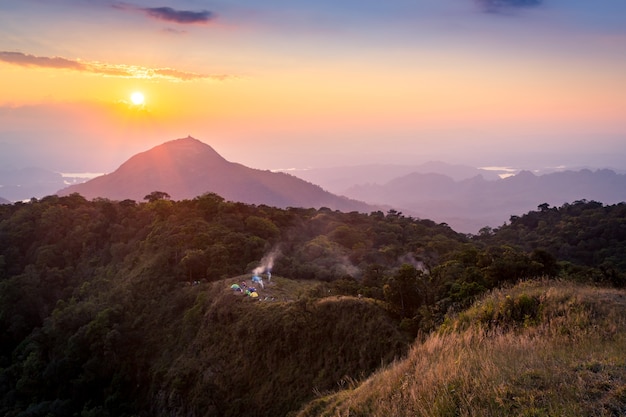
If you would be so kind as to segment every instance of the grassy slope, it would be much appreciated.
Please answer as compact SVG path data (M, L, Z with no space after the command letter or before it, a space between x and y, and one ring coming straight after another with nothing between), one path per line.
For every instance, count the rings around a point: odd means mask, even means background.
M526 282L509 289L495 291L458 316L448 321L439 332L414 345L407 358L379 372L361 384L311 402L299 413L297 417L328 416L543 416L626 416L626 292L617 290L587 287L561 282Z

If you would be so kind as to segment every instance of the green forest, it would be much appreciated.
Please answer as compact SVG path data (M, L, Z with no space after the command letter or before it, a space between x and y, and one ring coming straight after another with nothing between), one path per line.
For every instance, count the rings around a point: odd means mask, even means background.
M450 314L461 312L487 291L535 278L554 278L605 287L626 286L626 204L608 205L584 200L554 208L543 204L495 229L484 227L476 236L457 233L447 225L403 215L399 212L345 213L328 209L278 208L231 202L211 193L189 200L171 201L166 193L153 192L142 201L87 200L78 194L0 205L0 415L13 417L40 416L292 416L311 400L354 383L406 355L413 343L436 330ZM264 282L257 299L230 288L245 281L250 286L255 269Z

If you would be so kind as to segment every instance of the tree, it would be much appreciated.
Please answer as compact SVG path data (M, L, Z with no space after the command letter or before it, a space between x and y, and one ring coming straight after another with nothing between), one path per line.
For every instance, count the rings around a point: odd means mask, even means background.
M185 252L185 256L180 261L181 265L186 272L190 282L196 279L204 278L207 268L207 258L204 250L198 249L190 249Z
M538 208L541 212L545 212L549 210L549 204L547 203L543 203L539 205L538 204Z
M420 281L423 277L423 273L411 265L407 264L403 264L397 272L393 276L389 277L383 288L385 297L403 317L411 317L422 303L422 298L425 294L420 294Z
M271 239L276 237L280 235L280 231L278 227L269 219L264 218L257 216L249 216L245 221L245 225L248 230L252 233L264 239Z
M160 191L154 191L144 197L143 199L148 201L149 202L154 202L160 200L166 199L167 200L171 199L171 197L168 193Z

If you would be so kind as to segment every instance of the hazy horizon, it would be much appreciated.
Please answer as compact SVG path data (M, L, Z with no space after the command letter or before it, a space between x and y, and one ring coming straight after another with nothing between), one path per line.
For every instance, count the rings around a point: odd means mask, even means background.
M522 170L562 166L626 170L626 3L599 0L593 4L560 0L467 0L364 2L270 2L189 0L172 3L60 0L21 0L0 3L0 164L5 170L36 166L58 172L111 172L134 154L188 134L208 144L228 160L261 169L311 168L371 164L418 164L433 160L473 166L504 166Z

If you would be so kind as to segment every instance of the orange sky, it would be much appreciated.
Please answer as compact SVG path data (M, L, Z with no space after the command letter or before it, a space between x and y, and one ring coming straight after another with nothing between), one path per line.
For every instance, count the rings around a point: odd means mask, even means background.
M290 8L272 1L261 7L244 1L214 11L211 2L177 2L177 9L164 9L140 4L96 2L88 5L72 0L45 2L29 0L0 4L0 143L4 165L38 164L44 159L51 170L110 171L132 154L165 141L191 134L212 146L230 160L265 169L293 166L387 162L418 163L431 158L486 165L523 164L522 154L570 155L552 163L626 164L626 16L620 21L608 0L600 0L594 12L558 3L522 9L514 0L492 10L482 10L470 1L462 7L445 0L438 6L415 6L403 0L380 6L366 1L355 14L325 2ZM131 104L130 95L137 90L145 95L144 105ZM80 153L93 149L91 156ZM593 154L587 162L580 158Z

